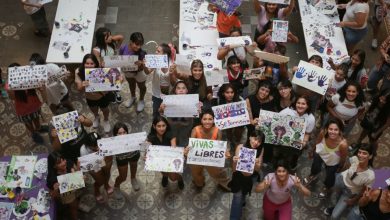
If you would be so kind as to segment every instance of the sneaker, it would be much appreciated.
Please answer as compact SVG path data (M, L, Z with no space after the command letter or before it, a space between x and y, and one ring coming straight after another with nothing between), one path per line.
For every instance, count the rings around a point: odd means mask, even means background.
M109 133L111 129L110 123L107 119L107 121L104 121L103 124L104 131L105 133Z
M130 108L134 103L136 99L137 98L131 97L130 99L125 102L125 107Z
M334 207L330 207L332 208L325 208L323 212L326 216L330 216L332 214Z
M32 135L32 138L35 143L39 144L43 144L44 142L44 140L42 136L38 133L34 132Z
M181 190L185 189L184 188L184 181L183 180L179 180L178 183L178 188Z
M377 39L373 39L372 42L371 46L374 50L375 49L379 46L378 45Z
M114 193L114 188L110 186L106 189L108 195L110 196L111 195Z
M168 177L167 176L163 176L162 179L161 184L164 188L168 186Z
M318 196L319 199L325 199L327 197L327 193L324 191L323 191L319 193Z
M137 105L137 112L142 112L144 109L145 105L145 101L144 100L140 100Z
M140 190L140 186L136 178L132 179L131 178L131 183L134 190L136 191Z
M115 92L116 96L115 99L117 104L118 103L122 103L123 102L122 95L121 97L120 92Z
M98 128L99 127L100 119L99 117L95 117L95 119L94 119L92 127L94 128Z

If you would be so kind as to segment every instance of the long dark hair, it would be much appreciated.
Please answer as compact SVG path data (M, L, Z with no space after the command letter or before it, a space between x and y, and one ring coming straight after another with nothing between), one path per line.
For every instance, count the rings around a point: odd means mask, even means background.
M301 98L305 100L307 105L307 109L306 109L305 113L310 114L312 113L312 111L309 98L305 95L300 95L302 96L298 96L295 100L291 107L293 109L296 111L296 105L299 99L301 99Z
M277 90L279 91L275 92L276 96L277 97L275 97L278 103L281 101L282 97L280 96L279 89L282 87L286 87L291 89L290 94L290 101L294 101L296 97L295 96L295 92L294 92L292 84L290 80L286 79L281 81L277 84Z
M29 89L27 90L14 90L15 98L17 100L26 103L28 102L28 96L37 96L35 89ZM13 63L8 66L9 68L13 67L17 67L22 66L18 63Z
M108 28L102 27L100 28L98 28L95 33L96 43L96 45L94 45L100 49L100 55L102 50L104 50L106 54L107 52L107 46L112 47L110 48L115 49L115 43L113 42L107 44L106 42L106 38L108 34L111 34L111 32Z
M255 137L259 140L261 141L260 147L265 141L265 136L263 132L259 130L253 130L253 131L249 133L247 141L245 146L249 147L250 145L250 141L249 137Z
M129 133L127 125L122 122L118 122L114 125L113 130L113 136L117 136L118 134L119 129L121 129L121 128L125 130L127 134Z
M165 123L167 127L166 126L166 130L164 134L164 135L168 133L167 132L171 131L171 128L166 118L162 116L158 116L154 118L152 124L149 135L148 136L148 137L153 136L157 136L157 132L155 128L154 128L158 123L162 121L163 122Z
M390 89L386 89L388 90L382 90L378 95L374 97L371 105L368 110L368 112L372 112L373 111L378 107L379 107L380 100L379 100L381 96L385 96L386 100L386 102L383 106L378 109L380 109L379 113L377 117L377 121L376 122L384 124L389 116L390 116Z
M360 64L354 69L351 75L348 79L348 80L353 81L357 81L358 79L358 73L364 68L364 64L366 55L365 56L365 51L360 49L358 49L354 51L351 57L352 60L352 56L356 55L358 56L360 60ZM352 63L352 61L349 62L349 67L351 67Z
M84 82L85 78L85 65L87 60L90 59L94 62L95 66L95 68L99 68L99 62L97 58L94 54L86 54L83 59L82 64L79 68L79 70L78 74L81 80L82 79Z
M206 99L207 97L207 86L206 79L204 73L204 66L202 61L198 59L194 60L193 60L191 64L191 73L194 67L195 68L197 67L202 68L202 72L203 72L201 77L199 80L199 99L202 101ZM192 92L195 80L196 81L198 81L191 75L189 78L187 83L188 87L187 86L189 93Z
M323 60L321 56L317 55L312 55L308 60L309 63L312 59L313 60L320 62L320 66L322 69L323 65Z
M172 92L170 93L175 95L176 93L176 89L179 84L184 84L188 91L188 86L186 82L184 81L177 81L174 85L171 91Z
M362 144L358 144L358 149L360 150L367 151L372 158L368 161L368 165L372 167L373 165L373 160L376 155L374 154L376 154L375 150L375 146L369 143L360 143ZM358 153L358 152L357 150L355 153L356 157Z
M224 94L228 89L232 89L234 94L232 102L236 102L240 101L239 95L236 90L234 86L232 84L228 83L229 84L223 84L219 90L218 93L219 103L220 105L225 104L227 103L226 99L224 95Z
M344 130L344 126L341 120L337 118L331 117L327 122L325 125L324 130L324 137L326 138L330 137L329 136L328 132L327 132L330 125L332 124L336 124L340 131L340 135L342 135Z
M347 90L349 86L354 86L357 90L358 93L356 98L355 98L354 102L356 106L357 107L362 106L365 100L364 94L362 89L359 83L355 81L348 81L338 92L340 96L339 100L342 102L346 99L346 90Z

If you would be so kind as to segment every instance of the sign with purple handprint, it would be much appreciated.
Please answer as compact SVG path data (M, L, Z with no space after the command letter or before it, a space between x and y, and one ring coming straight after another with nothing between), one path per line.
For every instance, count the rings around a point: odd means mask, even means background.
M244 147L241 147L240 150L239 155L239 159L236 166L236 170L248 173L253 173L255 164L257 150Z
M309 63L301 60L299 63L298 68L294 75L292 82L293 83L313 91L320 94L320 95L324 95L329 86L330 82L330 79L334 78L333 77L333 73L324 69Z

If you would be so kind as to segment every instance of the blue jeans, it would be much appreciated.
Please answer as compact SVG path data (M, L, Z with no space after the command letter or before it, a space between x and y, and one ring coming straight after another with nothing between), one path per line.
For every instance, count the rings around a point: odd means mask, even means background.
M153 112L153 118L154 118L160 115L159 111L158 111L161 104L162 104L163 100L160 98L158 98L154 96L152 96L152 100L153 104L152 106Z
M364 38L368 31L368 28L366 27L362 29L356 29L345 27L343 27L344 35L347 47L349 45L355 45L361 41Z
M244 205L246 195L243 195L242 191L238 191L240 192L233 193L233 197L232 201L231 206L230 220L240 220L242 215L243 203Z
M364 216L363 218L362 215L360 213L359 206L357 205L352 208L351 209L347 217L347 220L365 220Z
M340 217L345 209L348 207L347 203L344 201L350 199L353 195L350 189L345 185L342 175L338 173L337 175L336 173L336 180L334 188L337 191L338 195L337 197L338 199L336 204L331 215L331 220L336 220L340 219Z
M376 91L378 82L390 71L390 64L384 62L378 70L376 66L375 66L371 69L368 80L367 85L368 88Z

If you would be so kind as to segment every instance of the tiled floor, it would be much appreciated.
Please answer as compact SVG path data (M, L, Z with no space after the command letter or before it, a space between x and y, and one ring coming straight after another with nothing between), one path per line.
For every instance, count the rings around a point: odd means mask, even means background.
M141 190L134 193L129 180L122 184L123 197L118 199L110 198L103 204L96 204L90 184L81 198L82 203L92 209L87 213L82 213L82 219L175 219L189 220L194 219L200 220L207 219L228 219L232 194L220 191L211 180L207 179L207 186L200 192L196 191L191 184L191 177L187 169L184 174L186 185L184 191L178 191L174 182L166 189L160 188L161 174L143 171L142 159L137 174L141 184ZM124 34L126 41L132 32L137 31L143 32L147 41L152 40L159 42L177 41L179 12L179 0L101 0L96 27L105 26L111 29L113 33ZM36 52L46 55L49 39L36 38L32 33L32 23L16 0L2 0L0 4L0 66L6 66L12 62L26 64L31 53ZM12 155L48 152L50 148L49 144L41 145L34 144L28 135L24 125L17 121L12 105L8 99L0 99L0 151L5 155ZM110 120L113 124L118 121L125 121L129 125L131 132L148 131L151 123L151 93L148 88L146 108L143 113L136 114L133 108L128 109L121 105L111 105ZM295 220L306 219L326 219L322 212L328 201L319 200L315 197L322 184L318 183L312 190L314 195L309 198L303 198L294 194L293 216ZM288 54L291 58L291 66L297 64L300 59L306 59L305 47L298 12L294 12L290 19L290 27L292 32L299 36L301 40L300 44L288 46ZM242 17L244 33L253 33L257 21L252 8L252 1L244 1L240 9L244 16ZM254 193L248 199L245 209L245 219L261 219L262 195ZM390 155L390 135L387 131L381 139L375 167L389 167L390 161L385 159ZM71 99L77 110L92 118L92 114L87 107L82 95L76 91L73 84L71 90ZM370 68L378 57L378 53L369 48L371 37L371 32L360 46L366 50L367 54L366 67ZM298 176L306 176L309 172L311 162L304 153L299 163ZM49 22L53 22L57 3L50 3L46 8ZM44 117L43 121L48 122L50 118L50 111L45 105L43 109ZM361 129L357 125L348 140L355 140ZM124 97L130 96L127 84L122 92ZM117 174L117 170L113 168L113 179ZM384 39L384 30L380 39ZM148 87L152 84L148 79Z

